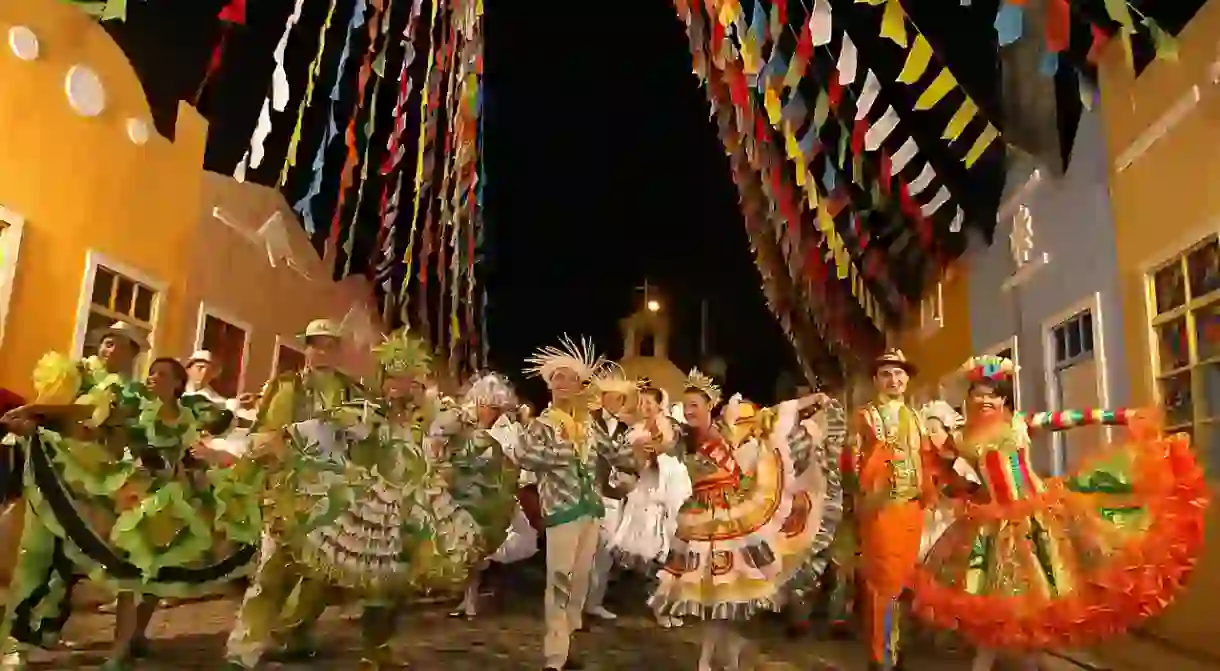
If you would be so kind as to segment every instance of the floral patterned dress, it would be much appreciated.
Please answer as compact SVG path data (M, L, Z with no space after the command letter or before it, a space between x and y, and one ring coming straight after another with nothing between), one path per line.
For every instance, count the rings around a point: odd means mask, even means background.
M143 385L108 373L95 357L78 362L53 352L40 361L34 373L38 406L82 406L90 416L79 422L50 421L25 440L24 498L27 507L21 539L21 552L10 589L4 629L22 643L45 644L54 641L68 616L72 588L84 576L113 588L158 596L184 597L216 591L253 566L261 524L258 502L262 479L253 466L192 472L182 465L188 450L198 438L199 415L212 411L193 402L179 401L175 412L165 414L162 402Z
M761 610L780 610L786 584L806 566L809 558L829 546L842 511L837 445L815 445L798 421L797 402L791 401L764 411L755 431L743 437L733 426L689 434L686 462L694 493L679 511L676 536L650 604L663 615L723 620L748 618ZM724 437L739 436L734 442Z

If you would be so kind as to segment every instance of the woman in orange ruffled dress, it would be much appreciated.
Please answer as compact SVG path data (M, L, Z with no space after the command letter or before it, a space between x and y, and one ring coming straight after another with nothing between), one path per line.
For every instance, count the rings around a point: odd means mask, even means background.
M956 518L931 549L914 580L915 614L937 626L958 631L980 648L974 671L990 670L999 652L1025 653L1028 661L1036 651L1081 646L1118 634L1162 610L1180 590L1201 549L1207 489L1187 435L1163 436L1151 415L1139 412L1091 410L1025 415L1011 413L1013 362L999 357L975 357L964 367L969 382L966 422L958 451L983 480L978 492L960 503ZM1030 431L1067 429L1088 424L1127 424L1129 437L1090 456L1075 473L1059 478L1041 478L1031 468Z

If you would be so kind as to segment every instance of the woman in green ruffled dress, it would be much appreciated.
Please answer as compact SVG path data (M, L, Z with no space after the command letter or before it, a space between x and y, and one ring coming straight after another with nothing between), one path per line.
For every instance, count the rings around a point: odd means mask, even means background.
M260 524L257 503L257 472L241 468L191 474L183 466L184 458L197 439L200 408L191 409L180 399L185 380L180 363L165 358L154 362L148 385L129 381L116 373L116 351L130 345L131 362L141 342L120 332L117 325L103 336L100 355L77 362L54 352L38 363L34 376L37 401L5 416L4 422L24 435L26 513L19 560L10 589L2 633L25 645L44 645L55 641L68 616L72 589L84 575L121 593L115 648L107 668L125 668L138 647L152 604L137 608L135 594L179 597L214 591L251 565Z

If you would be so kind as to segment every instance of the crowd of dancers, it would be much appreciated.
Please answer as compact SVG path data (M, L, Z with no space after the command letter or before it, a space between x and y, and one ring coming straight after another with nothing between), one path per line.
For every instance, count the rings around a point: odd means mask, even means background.
M429 347L409 331L397 331L372 350L379 367L375 379L355 380L337 368L344 333L322 319L302 333L307 366L267 383L252 427L237 428L232 407L187 393L186 369L174 359L155 358L144 381L126 375L147 343L121 324L94 334L99 354L80 360L48 353L33 372L36 399L0 417L11 464L8 509L18 516L1 635L6 645L3 669L22 668L30 648L53 644L71 613L71 592L84 579L117 592L115 638L106 669L127 669L148 650L144 631L161 598L213 594L245 576L249 581L222 663L252 669L269 655L306 660L318 651L313 627L329 604L360 601L363 669L395 667L392 643L399 612L421 597L465 596L453 616L476 616L480 575L490 562L513 563L545 548L543 669L582 669L574 636L587 616L614 618L601 602L610 565L618 563L653 579L648 605L659 627L702 626L698 670L740 669L745 641L738 625L756 614L789 606L833 576L833 605L854 604L873 669L900 669L905 616L958 633L977 648L974 669L985 671L1002 655L1017 655L1033 666L1041 650L1088 644L1120 633L1170 604L1200 553L1207 490L1187 436L1163 434L1151 413L1097 410L1023 414L1012 411L1013 362L995 357L974 357L961 370L967 391L960 414L944 401L917 410L906 403L906 386L916 371L899 350L886 351L870 368L876 397L853 411L821 391L763 408L737 396L725 400L714 380L692 369L678 400L595 355L589 342L564 339L527 360L527 372L547 382L551 404L531 417L501 374L481 374L452 399L439 391ZM1031 461L1031 434L1090 424L1123 425L1122 434L1064 477L1040 477Z

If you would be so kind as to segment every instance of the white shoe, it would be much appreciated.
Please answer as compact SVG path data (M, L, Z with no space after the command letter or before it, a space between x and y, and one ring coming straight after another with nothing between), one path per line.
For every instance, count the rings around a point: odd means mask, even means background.
M617 619L617 615L602 606L599 606L586 610L586 614L587 614L602 620L611 621Z

